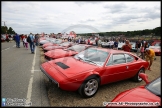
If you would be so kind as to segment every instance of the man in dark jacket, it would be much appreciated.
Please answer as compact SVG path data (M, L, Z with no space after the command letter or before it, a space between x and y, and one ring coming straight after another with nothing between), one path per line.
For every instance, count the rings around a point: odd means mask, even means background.
M19 48L20 48L20 36L16 33L15 37L16 47Z

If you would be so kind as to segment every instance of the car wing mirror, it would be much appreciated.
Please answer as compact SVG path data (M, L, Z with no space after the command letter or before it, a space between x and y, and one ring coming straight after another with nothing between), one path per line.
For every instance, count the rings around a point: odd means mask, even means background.
M144 80L147 85L149 82L147 74L143 73L140 73L139 76L140 77Z

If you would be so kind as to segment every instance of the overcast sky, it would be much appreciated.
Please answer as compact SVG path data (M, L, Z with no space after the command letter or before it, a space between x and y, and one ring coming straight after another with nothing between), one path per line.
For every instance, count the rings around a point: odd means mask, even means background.
M77 33L95 33L99 32L122 31L129 31L149 29L153 29L157 27L161 27L161 2L157 1L153 2L146 1L148 2L122 2L124 1L118 2L107 2L103 1L93 2L73 2L75 1L67 2L64 1L60 2L56 1L50 2L28 2L16 1L18 2L10 1L2 1L1 4L1 20L6 21L5 23L7 27L11 27L19 34L29 34L30 32L35 33L40 33L44 32L48 34L51 33L55 33L55 34L64 32L69 33L70 31L74 31ZM4 26L4 22L2 22L0 26Z

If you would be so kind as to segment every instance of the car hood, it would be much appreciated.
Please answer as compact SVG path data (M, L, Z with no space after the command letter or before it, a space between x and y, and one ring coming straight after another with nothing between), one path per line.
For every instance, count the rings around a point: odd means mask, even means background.
M161 101L160 97L157 96L152 93L145 88L145 86L141 86L130 90L125 91L117 95L112 101L113 102L159 102Z
M71 56L76 54L79 53L74 51L68 50L67 51L60 49L54 49L56 50L52 50L45 53L45 55L49 57L54 59L64 57Z
M56 68L56 69L67 77L69 78L75 76L79 74L81 74L85 72L89 71L98 67L98 66L83 62L78 60L73 57L63 57L65 58L61 58L49 61L48 62L52 67Z
M47 47L48 46L53 45L53 43L49 42L47 44L46 42L43 46L43 47Z
M49 50L60 49L65 48L61 46L48 46L43 49L45 50Z
M42 40L38 43L43 44L50 42L47 40Z

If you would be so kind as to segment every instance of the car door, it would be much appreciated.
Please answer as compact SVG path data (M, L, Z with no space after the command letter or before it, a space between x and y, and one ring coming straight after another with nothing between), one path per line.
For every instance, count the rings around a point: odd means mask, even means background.
M129 68L126 62L126 59L124 53L118 53L116 54L111 54L111 56L110 56L108 61L105 67L104 71L102 75L102 78L101 83L104 84L108 83L113 82L119 81L125 79L127 77L125 73L126 72L127 72Z
M129 54L125 54L126 61L126 65L127 69L123 74L125 77L125 79L133 77L140 69L141 65L140 67L140 63L136 62L138 60L135 60L135 58Z

